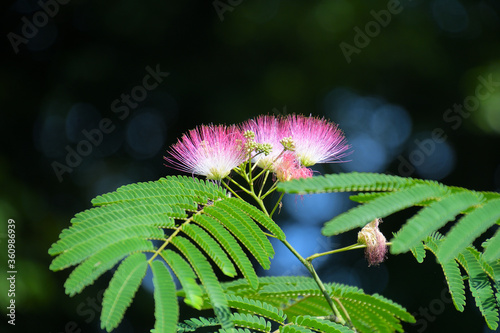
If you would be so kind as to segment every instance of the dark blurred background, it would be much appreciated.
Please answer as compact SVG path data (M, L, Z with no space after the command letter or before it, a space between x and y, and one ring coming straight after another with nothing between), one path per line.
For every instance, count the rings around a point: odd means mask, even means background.
M353 150L346 163L315 167L319 173L359 171L380 172L431 179L479 190L496 191L500 190L500 3L496 1L437 0L369 1L330 0L311 2L287 1L169 1L21 0L2 4L2 56L0 82L1 132L4 138L0 166L0 216L1 268L6 261L7 219L16 220L17 252L16 327L6 325L7 287L5 278L0 279L1 332L99 332L100 297L110 278L109 273L74 298L64 294L63 282L71 271L49 272L50 257L46 252L75 214L90 207L92 197L133 182L154 180L176 172L163 166L163 153L182 133L202 123L237 123L260 114L302 113L324 116L340 124ZM465 312L457 312L446 295L443 273L430 255L421 265L409 254L389 257L380 267L368 267L361 251L334 255L316 262L322 279L356 285L371 293L377 292L405 306L420 321L415 325L405 325L406 332L489 332L469 295ZM321 224L352 206L346 194L328 194L309 197L286 197L279 220L290 240L305 256L356 242L356 232L329 239L320 236ZM147 281L116 332L146 332L153 327L153 301ZM307 274L279 243L269 275ZM403 213L386 219L381 228L388 237L410 215ZM184 307L183 319L198 315Z

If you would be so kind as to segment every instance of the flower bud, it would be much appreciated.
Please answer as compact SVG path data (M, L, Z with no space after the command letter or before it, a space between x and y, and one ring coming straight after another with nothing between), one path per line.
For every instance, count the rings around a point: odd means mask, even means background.
M382 219L378 218L371 222L366 225L358 234L358 243L366 245L365 254L367 261L368 259L369 266L377 265L384 261L387 252L386 239L384 235L380 231L378 226L382 221Z

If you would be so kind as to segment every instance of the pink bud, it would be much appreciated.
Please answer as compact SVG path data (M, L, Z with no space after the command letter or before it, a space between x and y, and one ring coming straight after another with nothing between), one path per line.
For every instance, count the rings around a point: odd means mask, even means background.
M386 239L384 235L380 231L378 227L382 220L383 219L377 218L365 226L358 234L358 243L366 245L365 254L367 261L368 259L369 266L377 265L384 261L387 252Z

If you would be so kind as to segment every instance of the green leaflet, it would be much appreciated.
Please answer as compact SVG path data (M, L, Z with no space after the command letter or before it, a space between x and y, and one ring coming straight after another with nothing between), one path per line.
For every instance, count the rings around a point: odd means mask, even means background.
M451 259L450 261L444 262L438 260L439 264L440 264L444 274L452 300L456 309L462 312L464 308L465 304L465 290L464 284L460 270L458 264L455 259ZM435 234L428 237L425 243L425 245L435 256L438 251L438 249L442 241L442 235L437 235Z
M467 249L460 254L457 258L462 267L466 270L469 277L469 287L473 296L474 296L477 306L481 312L488 326L491 330L495 330L498 327L499 315L497 303L495 296L490 284L488 274L482 269L481 265L476 257L473 253L473 249Z
M491 262L500 257L500 230L497 230L492 238L490 238L486 245L483 247L485 248L484 255L484 260Z
M448 222L454 220L456 215L465 210L471 206L481 203L479 197L472 192L458 192L445 197L439 201L434 202L419 211L416 215L409 219L392 240L391 253L396 254L405 252L416 245L427 237L430 233L439 228Z
M349 333L354 331L345 326L335 323L331 321L309 316L297 316L294 321L294 323L304 327L324 332L335 333Z
M250 261L235 238L217 220L209 216L203 215L198 215L194 217L194 221L198 223L208 231L213 237L219 241L224 248L230 255L242 273L252 286L256 288L258 284L258 279L254 269Z
M181 284L185 294L185 302L190 305L197 309L201 309L203 302L202 296L203 292L201 288L196 281L196 276L193 270L189 264L180 255L175 252L171 250L164 250L161 255L178 278Z
M312 331L304 327L297 325L292 324L290 325L284 326L280 331L280 332L285 333L314 333L314 331Z
M243 223L239 220L230 216L226 216L222 211L213 206L208 206L204 211L209 215L221 222L229 231L243 243L265 269L269 269L270 261L267 252L262 245L259 239L255 237L255 230L250 229L247 225Z
M450 259L457 255L476 238L483 233L500 219L500 199L493 199L493 200L486 202L483 206L476 209L462 218L448 233L437 254L441 261L445 261Z
M175 284L168 270L163 263L158 260L154 260L151 265L153 276L155 307L155 316L156 320L155 327L155 331L159 333L175 333L179 315L179 307L177 301Z
M233 277L236 275L236 270L234 266L228 257L226 253L216 241L205 230L198 226L194 224L186 224L182 229L182 231L198 244L214 261L222 271L225 275Z
M235 295L227 295L229 306L234 309L244 312L247 312L251 314L255 314L260 316L274 321L280 323L284 323L286 319L286 315L284 314L282 310L267 303L262 302L257 300L248 299L248 298Z
M418 263L422 263L426 255L426 252L424 246L422 242L418 242L414 247L410 249L412 253L416 259Z
M178 324L177 331L178 333L189 332L193 332L197 330L198 328L207 327L215 327L220 326L220 325L219 321L215 318L205 318L202 317L198 318L192 318L189 320L184 321L186 322L180 323Z
M101 319L101 328L105 329L109 332L118 326L119 323L122 319L126 309L128 308L146 273L147 267L147 263L146 256L141 253L135 253L124 260L117 270L103 296Z
M288 193L303 194L329 192L377 191L392 191L404 188L416 182L414 179L373 173L361 173L354 172L346 174L330 174L322 176L316 176L312 178L295 180L278 184L278 190Z
M117 242L98 252L84 261L83 263L76 267L65 282L66 293L71 296L80 292L86 286L91 284L100 276L105 272L110 269L125 256L137 251L150 251L154 250L152 242L142 239L131 238Z
M223 328L230 328L234 326L231 319L227 300L220 284L208 261L203 255L193 244L183 237L177 237L172 240L172 244L177 247L188 260L196 272L206 290L215 313L219 320Z
M325 223L322 232L325 236L332 236L358 227L362 227L376 218L384 217L398 211L409 207L421 201L441 196L445 192L441 187L434 185L428 186L419 184L404 190L395 192L375 199L363 205L353 208L347 212Z

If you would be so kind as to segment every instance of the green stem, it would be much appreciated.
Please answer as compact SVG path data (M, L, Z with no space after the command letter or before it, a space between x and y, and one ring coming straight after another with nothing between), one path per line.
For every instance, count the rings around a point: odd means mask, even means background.
M261 197L263 189L268 177L269 173L269 172L268 170L265 174L264 179L263 179L261 188L260 188L258 196ZM257 176L258 178L262 173L262 172Z
M311 262L303 258L293 247L286 239L280 241L287 247L308 270L315 281L334 314L338 323L345 325L346 321L334 303L332 298L326 289L323 283L314 268ZM243 178L246 180L250 188L250 190L245 189L235 181L230 178L232 182L242 189L247 193L257 202L259 206L266 215L271 218L277 208L285 193L282 193L278 201L270 214L269 213L264 205L263 198L276 189L276 182L271 188L271 189L261 196L261 190L258 195L255 192L252 176L245 175ZM265 186L264 182L261 186ZM250 174L252 171L250 168ZM349 318L347 313L346 316Z
M271 219L273 215L277 208L280 204L285 193L283 192L279 198L275 206L271 212L270 215Z
M305 259L309 262L313 261L312 260L317 258L323 256L331 254L338 253L351 250L364 248L367 246L365 245L356 243L343 248L333 250L315 254L312 255Z
M229 185L224 182L221 183L236 197L242 200L243 200Z
M366 248L365 244L356 243L342 248L324 252L315 254L312 255L305 259L309 262L313 261L312 260L322 256L343 252L351 250ZM387 241L386 245L389 246L393 243Z
M188 219L175 229L175 230L165 241L160 248L158 248L150 259L148 260L148 264L151 264L152 262L163 250L179 232L182 231L183 226L190 223L196 215L198 215L202 212L200 211L197 212L190 217Z
M333 302L332 298L326 289L323 283L319 277L312 264L312 263L303 258L286 240L282 240L282 242L299 260L308 270L314 279L324 296L329 305L336 317L338 322L343 325L346 323L339 311Z

